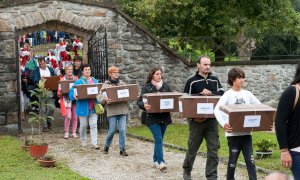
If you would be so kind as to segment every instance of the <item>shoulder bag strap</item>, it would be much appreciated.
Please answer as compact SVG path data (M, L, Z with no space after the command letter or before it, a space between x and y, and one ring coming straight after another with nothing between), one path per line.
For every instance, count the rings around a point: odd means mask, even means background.
M299 97L299 87L296 85L294 85L296 89L296 94L294 102L293 110L294 110L298 101Z
M84 80L82 78L81 81L84 83L82 84L86 84Z

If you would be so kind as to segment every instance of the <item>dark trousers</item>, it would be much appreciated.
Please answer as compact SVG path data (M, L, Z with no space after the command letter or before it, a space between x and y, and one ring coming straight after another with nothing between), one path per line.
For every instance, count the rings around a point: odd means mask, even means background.
M207 156L206 169L205 174L207 179L217 179L217 169L219 160L218 155L218 151L220 147L218 131L218 122L214 119L209 119L201 123L195 122L194 120L190 120L189 123L189 131L188 148L183 165L183 169L186 171L192 171L194 162L198 151L203 141L203 139L205 139L207 146Z
M290 151L292 158L292 166L291 170L293 174L295 180L300 180L300 153L298 152Z
M240 152L242 151L247 168L249 179L250 180L256 180L257 178L256 173L256 169L254 161L253 151L252 144L252 136L250 135L246 135L242 136L235 136L227 137L229 149L229 157L227 169L227 180L235 180L234 176L237 162Z
M51 128L52 124L51 126L51 119L47 118L47 116L53 116L54 112L55 109L49 106L44 105L46 104L50 104L54 105L54 101L52 97L50 97L50 98L42 102L43 104L41 108L40 106L42 114L43 115L45 120L44 123L44 127L47 128Z

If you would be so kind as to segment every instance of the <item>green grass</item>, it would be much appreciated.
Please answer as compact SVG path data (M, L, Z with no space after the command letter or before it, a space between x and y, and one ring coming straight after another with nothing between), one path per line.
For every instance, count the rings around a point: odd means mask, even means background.
M165 135L164 142L187 148L188 132L188 125L169 125ZM274 151L270 158L260 159L255 158L256 165L267 169L274 170L289 171L281 166L280 161L280 152L278 146L277 147L269 148ZM128 133L152 139L152 134L146 126L139 126L141 127L128 128ZM221 146L219 152L219 156L222 157L228 158L228 147L224 132L221 127L219 133L220 144ZM257 140L264 139L269 139L273 142L277 144L277 142L275 134L266 132L253 132L252 137L253 145ZM206 144L204 139L199 151L206 152ZM241 152L240 156L239 161L244 162L243 156ZM253 147L254 152L256 149L256 147Z
M0 136L0 175L1 179L87 179L73 172L61 162L58 162L56 167L50 168L44 168L40 167L38 162L30 157L29 153L21 149L20 146L22 143L17 138L10 136Z

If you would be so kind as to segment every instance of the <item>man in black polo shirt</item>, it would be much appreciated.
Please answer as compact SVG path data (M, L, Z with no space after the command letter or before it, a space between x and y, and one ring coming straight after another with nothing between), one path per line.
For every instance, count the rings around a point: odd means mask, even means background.
M189 119L189 131L188 148L183 165L183 179L191 179L191 173L196 156L204 137L207 145L207 156L206 169L205 174L207 179L217 179L218 154L218 150L220 147L218 131L218 124L217 120L213 118L201 119ZM202 56L198 59L197 64L198 70L195 75L188 79L184 89L184 93L210 96L213 95L223 95L224 92L220 83L217 77L213 76L210 71L211 69L211 59L207 56Z

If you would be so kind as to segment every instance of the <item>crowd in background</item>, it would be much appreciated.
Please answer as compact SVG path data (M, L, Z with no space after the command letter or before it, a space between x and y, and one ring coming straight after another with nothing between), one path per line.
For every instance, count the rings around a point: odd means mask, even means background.
M32 47L43 44L58 43L62 42L64 40L70 44L76 39L76 35L74 35L74 34L62 31L34 31L36 32L31 32L27 34L25 34L18 39L20 47L21 47L26 43L27 43Z
M70 65L74 66L74 74L78 75L80 71L79 70L83 60L78 51L83 48L83 45L78 38L75 38L71 44L65 38L61 38L57 44L52 48L47 50L47 56L34 55L32 48L29 43L24 43L20 50L19 54L21 74L21 84L22 89L21 93L22 111L22 119L25 119L25 110L35 110L35 106L31 107L28 106L29 102L36 101L35 97L30 97L30 90L34 90L37 86L36 84L44 77L57 76L65 76L65 68ZM53 92L53 96L54 104L59 108L59 98L56 92ZM49 41L51 43L51 37ZM75 53L70 53L73 51ZM70 54L74 54L73 56Z

